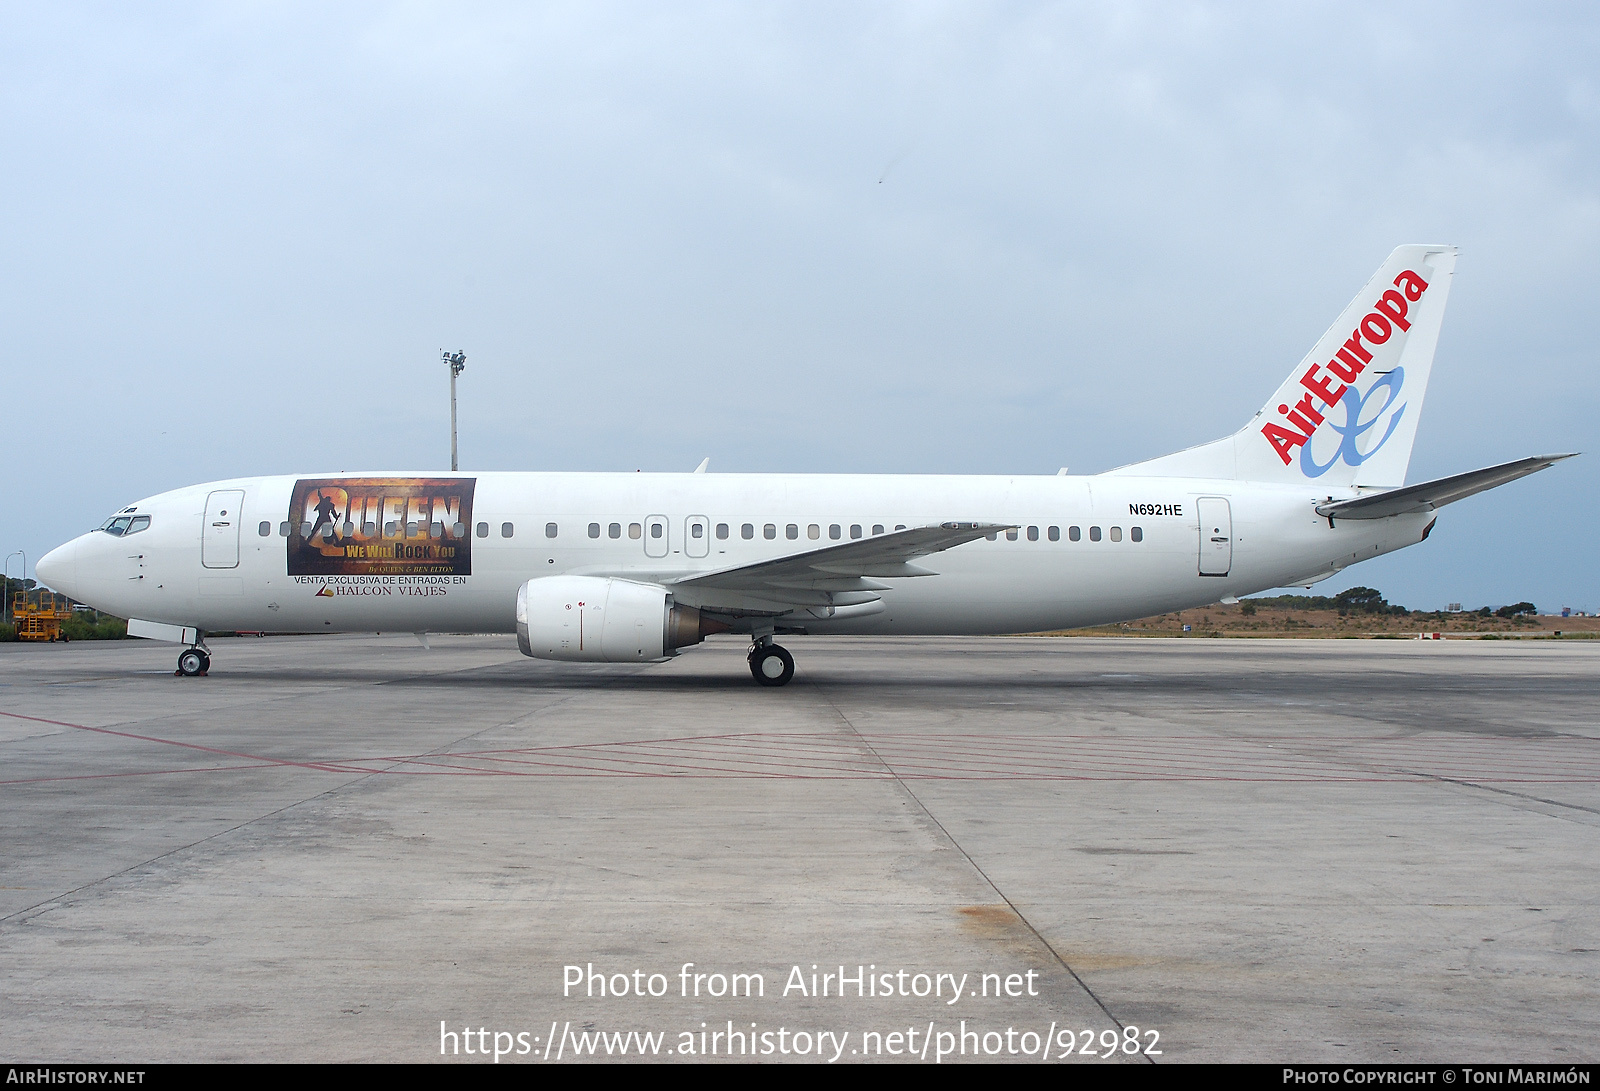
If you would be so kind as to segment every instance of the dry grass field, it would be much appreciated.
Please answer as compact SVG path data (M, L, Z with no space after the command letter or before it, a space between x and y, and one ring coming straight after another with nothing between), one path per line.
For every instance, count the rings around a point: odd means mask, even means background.
M1476 612L1388 614L1351 613L1341 616L1336 609L1295 609L1255 604L1253 613L1247 612L1250 599L1234 605L1215 604L1207 607L1145 618L1123 624L1066 631L1050 635L1233 637L1385 638L1414 638L1423 633L1438 633L1447 638L1509 639L1528 638L1594 639L1600 636L1600 617L1523 616L1516 618L1482 617Z

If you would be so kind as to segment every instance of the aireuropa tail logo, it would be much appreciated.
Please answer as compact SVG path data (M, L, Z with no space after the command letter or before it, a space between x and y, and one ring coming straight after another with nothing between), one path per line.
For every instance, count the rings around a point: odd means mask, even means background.
M1301 470L1308 477L1319 477L1340 460L1354 467L1372 456L1394 433L1406 406L1398 400L1404 379L1403 368L1395 367L1369 386L1364 395L1354 384L1375 358L1368 346L1379 347L1410 330L1409 309L1427 291L1428 283L1410 269L1394 278L1395 289L1386 290L1327 364L1311 366L1299 380L1306 391L1292 407L1286 403L1276 406L1281 419L1264 424L1260 431L1286 466L1290 464L1295 447L1301 448ZM1338 434L1338 448L1326 462L1318 461L1313 452L1318 431ZM1345 420L1341 425L1329 417L1334 406L1344 406ZM1388 423L1373 443L1367 440L1386 418Z
M1345 410L1344 423L1328 419L1329 429L1320 431L1323 436L1338 435L1337 447L1327 461L1318 463L1313 451L1319 444L1315 435L1301 447L1300 467L1304 475L1310 478L1320 477L1341 460L1349 466L1359 466L1384 445L1400 422L1407 406L1399 400L1404 381L1404 368L1397 367L1379 379L1362 395L1352 386L1348 386L1337 404ZM1373 443L1370 438L1387 415L1388 425Z

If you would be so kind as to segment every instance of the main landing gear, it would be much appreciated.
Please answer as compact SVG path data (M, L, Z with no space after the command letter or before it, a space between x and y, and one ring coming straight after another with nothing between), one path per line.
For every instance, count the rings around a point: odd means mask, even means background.
M751 672L755 681L764 686L775 687L786 685L794 676L794 660L788 651L772 642L770 637L759 639L751 650L748 659Z
M203 649L199 647L189 647L179 654L176 674L181 676L194 677L206 675L209 669L210 661L209 654Z

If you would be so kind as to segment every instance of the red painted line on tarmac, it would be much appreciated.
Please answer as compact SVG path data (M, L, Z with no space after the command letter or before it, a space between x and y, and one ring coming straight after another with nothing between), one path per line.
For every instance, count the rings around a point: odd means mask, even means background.
M100 728L0 711L0 715L17 719L172 746L273 765L298 767L327 772L377 772L372 770L309 762L299 762L225 750L196 744L104 728Z
M207 773L275 768L276 766L263 764L183 769L167 769L78 775L54 777L39 777L0 781L0 786L127 777L155 776L160 775Z
M1466 739L1439 737L1376 738L1271 736L1225 739L1204 736L990 735L934 734L736 733L455 752L296 761L242 753L187 742L0 711L11 718L243 759L254 764L201 769L169 769L8 780L0 785L284 767L348 774L416 776L489 776L744 779L990 781L1261 783L1397 783L1444 775L1485 784L1592 783L1600 780L1600 755L1554 753L1591 739L1529 740L1512 736ZM374 768L388 762L402 768Z

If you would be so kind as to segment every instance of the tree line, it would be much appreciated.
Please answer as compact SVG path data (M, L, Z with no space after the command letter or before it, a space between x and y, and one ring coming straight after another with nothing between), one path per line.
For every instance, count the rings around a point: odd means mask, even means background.
M1333 596L1285 595L1251 598L1242 601L1241 608L1245 614L1253 614L1257 608L1312 610L1335 610L1340 616L1359 615L1382 615L1405 616L1428 611L1413 611L1403 606L1389 603L1379 590L1362 585L1344 590ZM1507 619L1538 613L1534 603L1523 601L1495 609L1485 606L1473 611L1462 611L1462 615L1475 615L1483 618L1496 617Z

